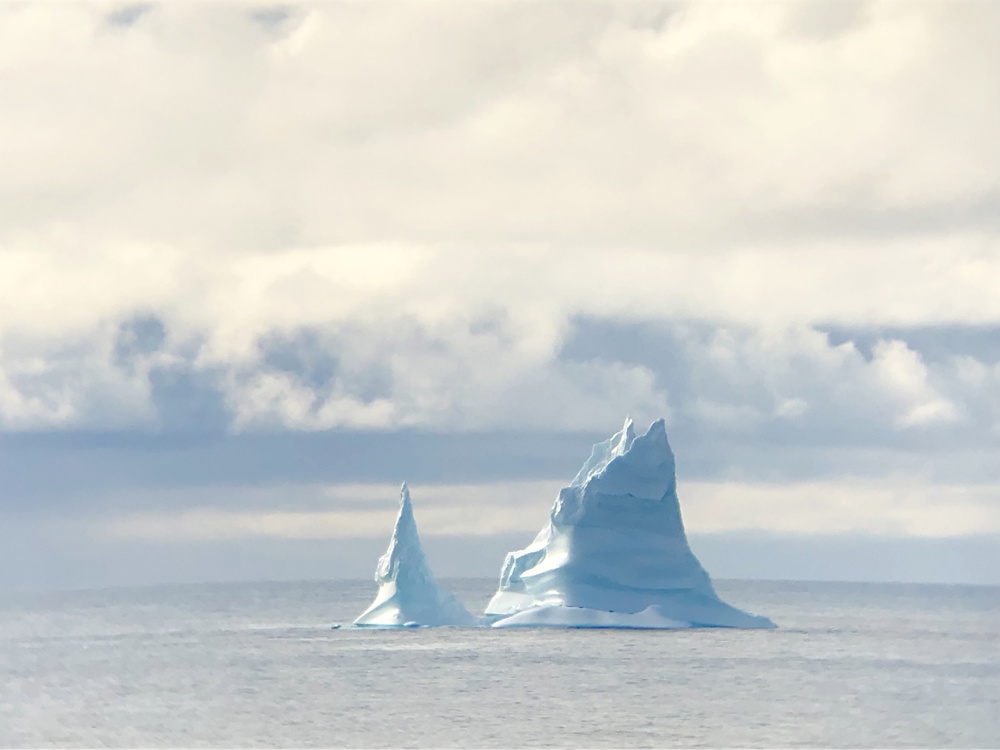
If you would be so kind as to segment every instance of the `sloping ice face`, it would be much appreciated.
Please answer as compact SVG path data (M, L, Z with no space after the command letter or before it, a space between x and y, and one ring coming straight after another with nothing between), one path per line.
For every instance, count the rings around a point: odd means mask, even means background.
M374 578L379 587L375 600L353 623L359 626L394 627L427 626L474 626L479 624L479 619L471 614L454 595L435 580L425 556L416 526L409 490L404 482L401 489L401 504L388 548L378 561Z
M569 486L559 492L548 521L531 544L506 556L498 589L485 611L495 626L528 625L561 625L574 628L583 622L613 627L639 621L655 627L656 619L631 617L637 613L655 611L665 627L704 626L755 628L775 627L769 619L737 609L719 599L708 575L690 549L685 535L676 488L675 463L662 418L653 423L645 434L637 438L630 418L619 433L594 447L591 455Z

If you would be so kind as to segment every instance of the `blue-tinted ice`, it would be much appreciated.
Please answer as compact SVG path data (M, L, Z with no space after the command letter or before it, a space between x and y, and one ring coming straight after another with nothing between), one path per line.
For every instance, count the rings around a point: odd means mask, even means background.
M747 628L773 628L771 620L736 609L718 598L708 575L688 546L676 491L675 464L662 419L653 423L645 435L637 438L630 418L619 433L593 448L592 454L570 485L561 490L544 527L529 547L507 554L498 590L485 611L494 627L531 626L665 628L709 626Z
M454 595L435 580L422 549L414 517L408 488L404 483L401 490L401 506L388 548L378 561L375 576L379 589L374 602L353 623L359 626L394 627L439 626L474 626L479 624L479 619L473 616Z

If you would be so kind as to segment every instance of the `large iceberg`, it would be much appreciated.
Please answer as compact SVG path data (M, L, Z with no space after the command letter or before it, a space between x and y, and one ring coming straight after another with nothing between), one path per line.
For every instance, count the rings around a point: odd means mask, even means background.
M477 626L480 620L471 614L453 594L439 584L433 576L421 545L413 513L409 490L404 482L401 489L401 505L387 550L380 558L376 567L375 580L379 587L375 600L353 623L358 626L395 627L436 626Z
M705 626L747 628L770 628L775 626L767 617L750 614L726 604L718 597L708 575L690 549L684 531L676 489L675 464L662 419L654 422L644 436L637 438L630 418L619 433L594 447L590 457L569 486L560 491L546 524L529 547L508 554L503 566L499 588L485 610L494 627L539 626L669 628Z

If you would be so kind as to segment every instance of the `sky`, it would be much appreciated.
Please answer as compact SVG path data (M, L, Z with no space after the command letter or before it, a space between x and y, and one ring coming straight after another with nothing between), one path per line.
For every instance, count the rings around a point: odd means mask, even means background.
M408 481L427 553L440 576L495 576L507 551L527 544L590 450L632 416L641 428L663 416L677 457L679 497L693 549L715 577L1000 584L1000 35L1000 5L990 0L919 1L587 2L334 0L327 2L0 3L0 591L201 581L369 577L390 533L401 481Z

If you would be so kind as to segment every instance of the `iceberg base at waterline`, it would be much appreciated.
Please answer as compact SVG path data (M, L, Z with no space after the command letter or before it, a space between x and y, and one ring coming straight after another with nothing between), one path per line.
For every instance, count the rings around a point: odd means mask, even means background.
M770 629L776 627L770 618L746 612L718 599L713 599L694 592L644 593L624 591L610 600L616 603L597 604L593 599L583 599L591 605L567 604L557 601L522 600L505 612L498 612L498 601L504 601L503 597L494 597L483 621L495 628L536 626L611 628L659 628L670 629L712 627L746 629Z
M675 620L668 616L661 607L651 606L639 612L631 613L615 612L549 604L529 607L493 623L492 628L551 627L585 629L681 629L691 627L691 623Z

